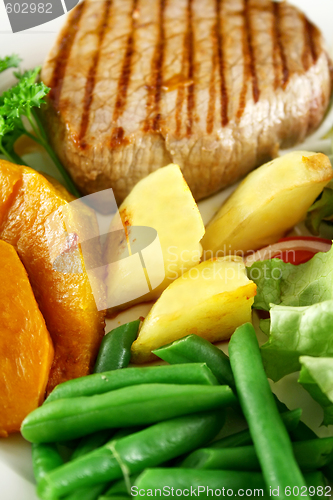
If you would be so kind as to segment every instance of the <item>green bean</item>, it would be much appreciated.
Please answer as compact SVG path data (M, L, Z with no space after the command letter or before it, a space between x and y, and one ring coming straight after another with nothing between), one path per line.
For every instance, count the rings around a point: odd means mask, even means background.
M214 496L224 497L233 496L268 498L281 498L284 494L284 490L273 491L273 488L266 489L262 474L257 472L222 471L173 468L147 468L138 478L131 489L132 497L137 497L141 499L148 499L154 496L158 497L165 496L188 497L211 498ZM307 487L313 491L320 487L319 491L323 491L325 487L325 481L322 473L318 472L305 473L306 484L308 485L299 490L298 498L306 498ZM318 496L310 494L312 498L324 497L324 493ZM287 497L293 497L289 494L289 489L287 487Z
M62 458L58 451L56 444L32 444L32 456L33 470L36 482L38 484L45 474L59 467L64 463Z
M318 438L317 434L313 431L303 422L299 420L299 422L295 429L291 429L290 436L293 441L303 441ZM288 408L283 402L282 403L274 393L273 395L278 409L281 414L290 410Z
M65 382L57 386L48 397L44 404L60 399L77 397L82 396L92 396L104 393L125 387L149 383L211 385L217 385L218 383L211 371L205 363L193 363L188 365L137 367L131 367L124 370L116 370L99 374L90 375Z
M324 467L322 471L327 479L329 479L332 483L333 479L333 458L332 456L332 460Z
M185 458L180 466L185 468L225 470L240 470L259 471L261 470L254 446L242 446L234 448L222 448L218 449L210 448L197 449ZM307 441L300 441L293 443L293 447L294 455L299 465L302 469L309 470L319 469L327 464L332 459L333 447L333 438L324 438Z
M121 495L122 496L129 496L128 486L127 483L124 478L123 478L114 482L110 487L104 494L104 496L109 497L117 495L117 496ZM139 475L140 474L135 474L129 477L129 481L132 485Z
M103 496L98 497L98 500L110 500L111 497L114 500L128 500L129 497L130 499L129 495L113 495L112 497L103 495Z
M118 495L125 496L129 496L129 493L127 487L126 481L123 479L119 479L118 481L114 482L111 486L104 494L105 497L110 497L115 495L120 496ZM131 480L131 477L129 481L134 482L134 480ZM137 476L139 475L135 475L135 480Z
M229 343L229 354L239 401L250 430L253 441L267 487L278 488L283 492L279 499L287 498L284 487L292 485L300 488L305 486L305 481L294 457L291 442L277 409L263 366L258 343L252 324L248 323L236 329Z
M68 450L72 450L72 451L78 446L80 439L72 439L74 440L70 440L58 442L58 444L59 446L67 448Z
M225 437L213 442L209 447L212 448L226 448L242 446L248 445L252 444L252 440L251 435L249 429L244 430L239 432ZM302 409L297 409L292 411L288 411L284 413L281 413L281 417L285 426L288 431L292 431L298 424L302 413Z
M310 497L314 499L321 500L326 496L330 496L331 492L331 487L327 486L323 473L320 471L315 471L311 472L304 473L304 478L305 478L309 494Z
M293 442L294 441L301 441L310 440L318 438L317 434L303 422L301 420L294 430L291 431L290 436Z
M295 441L293 444L293 448L295 457L298 463L302 469L307 470L319 469L328 464L333 458L333 437L326 438L319 438L303 441Z
M121 369L127 367L130 361L131 353L131 346L137 336L140 320L136 320L118 327L105 335L101 343L94 369L94 373L100 373L113 370Z
M216 409L232 404L236 399L231 389L227 386L180 385L164 384L146 384L138 386L127 387L96 396L74 398L70 400L61 399L40 407L28 415L23 422L21 431L24 438L32 442L52 442L86 435L103 429L151 424L163 420L187 414Z
M192 334L164 346L153 351L154 354L170 364L179 364L197 362L202 362L206 363L216 377L220 384L226 384L234 388L234 380L228 356L215 346L205 339L193 334Z
M99 483L101 484L97 484L83 488L80 488L72 492L72 493L65 497L65 500L99 500L101 493L102 495L107 487L107 484L103 483Z
M65 495L78 488L89 487L96 484L114 480L122 477L124 470L127 476L141 471L145 468L157 465L188 452L209 441L218 433L224 422L220 411L215 411L186 416L161 422L117 441L111 441L102 447L74 461L69 462L45 476L40 482L38 488L38 495L45 500L54 500Z
M134 433L134 432L138 432L144 429L146 427L144 426L134 426L136 427L131 427L119 429L114 435L113 438L113 440L117 440L119 439L127 436Z
M71 461L82 456L105 444L108 440L109 441L114 433L114 430L110 431L111 430L101 430L83 437L80 440L78 444L71 457Z

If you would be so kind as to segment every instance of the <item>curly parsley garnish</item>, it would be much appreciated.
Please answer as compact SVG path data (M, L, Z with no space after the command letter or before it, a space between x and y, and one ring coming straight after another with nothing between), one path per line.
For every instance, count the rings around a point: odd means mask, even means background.
M5 91L0 97L0 151L10 162L28 166L16 153L14 147L16 142L22 135L26 135L42 146L47 152L62 175L65 185L70 192L76 196L81 196L68 173L63 166L48 142L46 133L36 111L45 102L44 98L51 89L42 82L36 81L40 72L40 66L35 69L23 72L13 72L18 80L17 84ZM16 55L0 59L0 72L11 67L18 67L20 60Z

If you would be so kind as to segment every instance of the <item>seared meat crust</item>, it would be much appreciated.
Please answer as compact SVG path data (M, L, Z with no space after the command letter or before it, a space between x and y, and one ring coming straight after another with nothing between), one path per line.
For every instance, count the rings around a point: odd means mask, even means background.
M258 165L276 154L279 147L289 147L301 141L319 125L327 108L331 92L331 65L320 32L299 10L285 2L280 3L269 0L85 0L71 12L42 70L42 80L52 88L44 114L51 142L75 181L85 194L112 187L118 202L122 201L136 183L151 172L171 162L179 164L196 199L203 198L232 183Z

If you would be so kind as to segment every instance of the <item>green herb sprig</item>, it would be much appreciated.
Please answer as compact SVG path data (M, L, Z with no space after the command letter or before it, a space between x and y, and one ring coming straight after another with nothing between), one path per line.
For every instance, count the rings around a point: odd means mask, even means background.
M0 59L0 73L10 68L17 68L19 65L21 61L20 57L18 55L14 54L15 55L8 56L2 59Z
M37 80L41 67L36 67L35 69L22 72L14 72L15 77L18 79L18 83L1 94L0 99L0 151L10 162L28 166L16 152L14 148L16 142L22 135L26 135L44 148L47 152L62 176L66 187L72 194L78 197L81 196L70 176L61 163L59 159L47 140L47 134L40 120L36 111L41 105L45 103L44 97L49 93L50 89L42 82L38 82ZM11 67L18 67L20 60L16 55L0 59L0 72ZM23 120L24 116L32 131L28 130Z

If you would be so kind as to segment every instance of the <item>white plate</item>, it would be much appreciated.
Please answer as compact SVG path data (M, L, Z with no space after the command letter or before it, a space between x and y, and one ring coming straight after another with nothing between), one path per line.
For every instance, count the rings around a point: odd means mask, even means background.
M5 500L37 500L32 469L30 444L26 442L18 435L13 435L8 438L0 440L0 499ZM16 34L11 33L9 22L6 15L4 4L0 1L0 58L16 52L23 58L25 68L30 68L42 63L50 48L59 29L64 21L64 17L57 19L39 27ZM322 410L297 383L297 373L283 378L278 384L272 384L277 395L292 409L298 407L303 407L303 420L315 430L320 436L333 435L333 426L319 428L322 418ZM290 0L290 2L303 9L307 14L321 29L325 36L329 49L333 48L332 24L333 20L333 0ZM320 128L302 147L304 149L321 150L326 147L329 152L330 143L319 139L333 126L333 109L331 111ZM234 188L234 186L200 203L199 207L206 224L227 196ZM114 319L107 322L107 331L122 323L147 314L150 306L146 305L133 308ZM49 163L37 153L32 152L29 156L25 157L28 162L56 176L57 174ZM0 91L13 82L10 75L5 74L0 76ZM226 351L227 345L221 346Z

